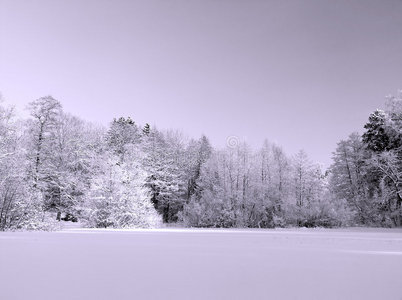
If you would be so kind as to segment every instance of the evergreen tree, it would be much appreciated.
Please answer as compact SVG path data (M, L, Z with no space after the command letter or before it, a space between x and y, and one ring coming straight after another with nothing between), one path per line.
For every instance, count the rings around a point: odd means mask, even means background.
M390 137L388 136L386 120L387 116L385 112L381 110L377 110L369 116L369 121L364 127L366 130L362 137L362 141L366 144L368 149L374 152L380 152L391 149L393 145L391 143Z
M146 123L142 130L143 135L144 135L148 136L150 133L150 129L151 131L150 125L147 123Z
M120 159L121 162L123 162L129 145L136 144L140 143L140 134L137 126L133 120L129 117L127 118L121 117L118 119L114 119L109 128L107 135L107 141L108 145Z

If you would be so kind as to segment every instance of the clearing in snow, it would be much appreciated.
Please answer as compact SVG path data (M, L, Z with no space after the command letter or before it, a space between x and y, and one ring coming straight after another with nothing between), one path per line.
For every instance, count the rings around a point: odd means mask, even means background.
M0 300L48 299L207 299L402 299L402 231L398 229L346 229L332 230L316 229L242 230L232 229L224 230L202 229L115 230L70 229L57 232L5 232L0 234Z

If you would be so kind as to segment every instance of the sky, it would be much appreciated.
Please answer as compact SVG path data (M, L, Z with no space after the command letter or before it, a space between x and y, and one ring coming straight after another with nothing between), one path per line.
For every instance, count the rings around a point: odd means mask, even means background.
M0 0L0 91L7 103L15 105L22 116L27 103L45 95L51 95L63 104L64 110L87 120L106 125L115 117L129 116L139 124L151 123L161 129L179 129L190 137L196 138L205 133L216 147L224 147L229 137L235 136L256 148L262 145L264 139L277 143L290 155L303 148L313 160L329 166L336 143L354 131L362 131L371 111L383 107L385 96L396 93L402 86L402 0L275 1L215 0L145 0L139 1L113 0Z

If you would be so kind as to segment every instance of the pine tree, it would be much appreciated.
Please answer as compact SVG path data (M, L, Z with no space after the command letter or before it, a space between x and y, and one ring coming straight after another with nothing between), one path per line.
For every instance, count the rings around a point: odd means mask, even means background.
M366 130L362 137L362 141L366 144L368 149L374 152L381 152L389 149L393 147L390 142L390 137L388 136L386 126L387 128L386 122L387 116L385 112L381 110L377 110L369 116L369 121L364 127Z
M127 151L127 147L134 144L138 144L140 141L140 134L137 126L133 120L129 117L127 118L121 117L118 119L114 119L109 128L107 135L107 141L108 145L120 159L121 162L123 162Z
M150 129L151 131L150 125L147 123L146 123L142 130L143 135L148 136L150 133Z

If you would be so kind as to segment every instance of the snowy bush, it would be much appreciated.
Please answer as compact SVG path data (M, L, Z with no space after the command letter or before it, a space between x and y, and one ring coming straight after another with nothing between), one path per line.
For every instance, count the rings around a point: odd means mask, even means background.
M316 201L309 203L304 206L294 205L294 204L286 206L286 221L288 225L303 227L338 227L351 225L351 221L353 218L353 214L347 206L346 201L343 200L333 199L329 193L325 193L322 197Z
M1 216L0 217L0 230L52 230L60 228L55 218L43 210L43 203L42 194L36 189L30 188L22 182L19 182L19 186L13 186L9 180L7 183L9 184L7 188L2 187L1 192L3 201L0 205ZM14 193L10 194L11 189L14 189ZM14 182L15 185L18 182Z

